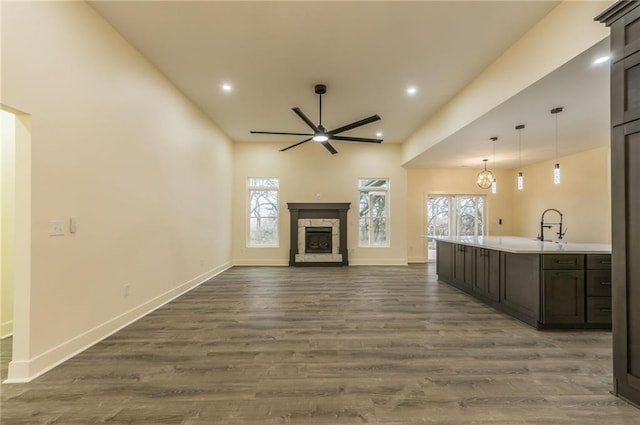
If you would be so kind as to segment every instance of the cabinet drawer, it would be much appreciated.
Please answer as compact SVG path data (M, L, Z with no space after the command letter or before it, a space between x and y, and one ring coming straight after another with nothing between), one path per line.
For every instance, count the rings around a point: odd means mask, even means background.
M587 270L587 296L594 296L611 297L611 272L607 270Z
M587 255L587 269L596 269L611 270L611 255Z
M612 322L612 314L611 297L587 297L587 323L601 323L606 324Z
M547 255L549 254L543 256L543 269L550 270L557 270L561 269L566 270L576 270L584 268L584 255L573 254Z

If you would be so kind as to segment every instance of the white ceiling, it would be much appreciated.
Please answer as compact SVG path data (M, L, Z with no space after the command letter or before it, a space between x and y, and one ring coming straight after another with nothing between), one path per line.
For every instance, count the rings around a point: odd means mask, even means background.
M594 60L609 54L609 39L607 38L581 54L475 121L412 160L407 166L411 168L425 168L482 167L482 159L489 159L489 166L496 168L514 168L520 164L519 137L515 125L526 124L522 132L522 165L554 158L556 154L555 117L549 111L557 106L565 108L558 116L558 155L563 156L599 147L608 144L610 139L610 66L608 62L595 66ZM493 135L498 137L495 147L495 166L493 162Z
M386 144L402 142L556 5L556 1L386 2L270 2L98 1L90 4L184 93L235 142L282 142L283 147L301 140L298 136L250 135L249 130L308 132L307 127L290 109L298 105L315 123L318 118L318 103L312 87L318 83L328 84L328 92L323 98L323 123L329 130L377 113L382 120L343 134L371 138L382 130ZM559 116L559 155L564 155L604 145L609 141L609 65L593 66L591 61L609 51L605 40L411 161L407 166L425 168L480 167L484 158L493 159L490 136L498 136L494 168L513 168L519 164L516 124L524 124L522 162L526 164L555 157L555 121L549 110L559 105L566 108ZM233 83L234 91L226 94L219 88L223 82ZM415 97L406 96L405 89L412 84L419 90Z

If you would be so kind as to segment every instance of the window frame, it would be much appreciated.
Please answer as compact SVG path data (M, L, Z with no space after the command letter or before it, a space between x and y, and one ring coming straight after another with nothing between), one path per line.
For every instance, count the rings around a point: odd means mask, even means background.
M477 223L474 226L474 235L461 235L468 237L476 237L488 236L488 207L487 203L488 197L483 194L428 194L425 204L425 222L427 239L437 237L444 235L431 235L429 232L429 198L448 198L449 205L448 216L448 234L444 237L460 237L459 231L460 227L459 223L460 219L458 212L458 199L463 198L475 198L482 199L482 233L478 233L478 228L477 221L478 217L477 213L478 209L475 209L474 220Z
M245 242L246 248L280 248L280 242L280 179L276 177L247 177L246 184L246 240ZM275 204L276 208L276 215L268 218L273 218L275 223L275 243L271 244L256 244L252 243L251 234L251 220L258 217L252 217L251 212L251 197L253 191L271 191L276 192L276 200ZM273 180L276 182L276 186L262 185L253 185L251 184L253 180Z
M358 197L358 248L390 248L390 194L391 187L390 178L386 177L362 177L357 179ZM384 194L385 202L384 214L385 224L385 239L384 244L375 244L371 243L372 239L373 223L376 217L371 213L368 217L369 235L368 244L363 244L360 237L361 233L361 222L360 199L362 195L362 192L381 192ZM385 181L385 186L361 186L362 181L370 181L372 180Z

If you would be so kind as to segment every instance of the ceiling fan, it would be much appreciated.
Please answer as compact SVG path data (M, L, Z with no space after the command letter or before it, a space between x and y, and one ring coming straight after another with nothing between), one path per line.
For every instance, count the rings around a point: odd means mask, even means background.
M291 135L304 136L311 136L306 139L280 150L282 152L310 141L320 142L331 154L336 154L337 152L328 140L374 143L381 143L383 139L366 138L346 136L339 136L338 134L376 121L381 119L378 115L374 115L341 127L328 131L322 124L322 95L326 93L326 85L318 83L315 87L315 92L319 97L319 123L317 126L297 107L291 108L313 131L313 133L274 132L260 131L252 131L249 133L256 134Z

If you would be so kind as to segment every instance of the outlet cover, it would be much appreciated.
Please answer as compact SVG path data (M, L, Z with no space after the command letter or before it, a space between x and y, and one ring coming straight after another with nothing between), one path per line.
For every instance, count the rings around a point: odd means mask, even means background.
M53 220L49 222L49 235L52 236L59 236L64 235L65 231L65 224L63 220Z

